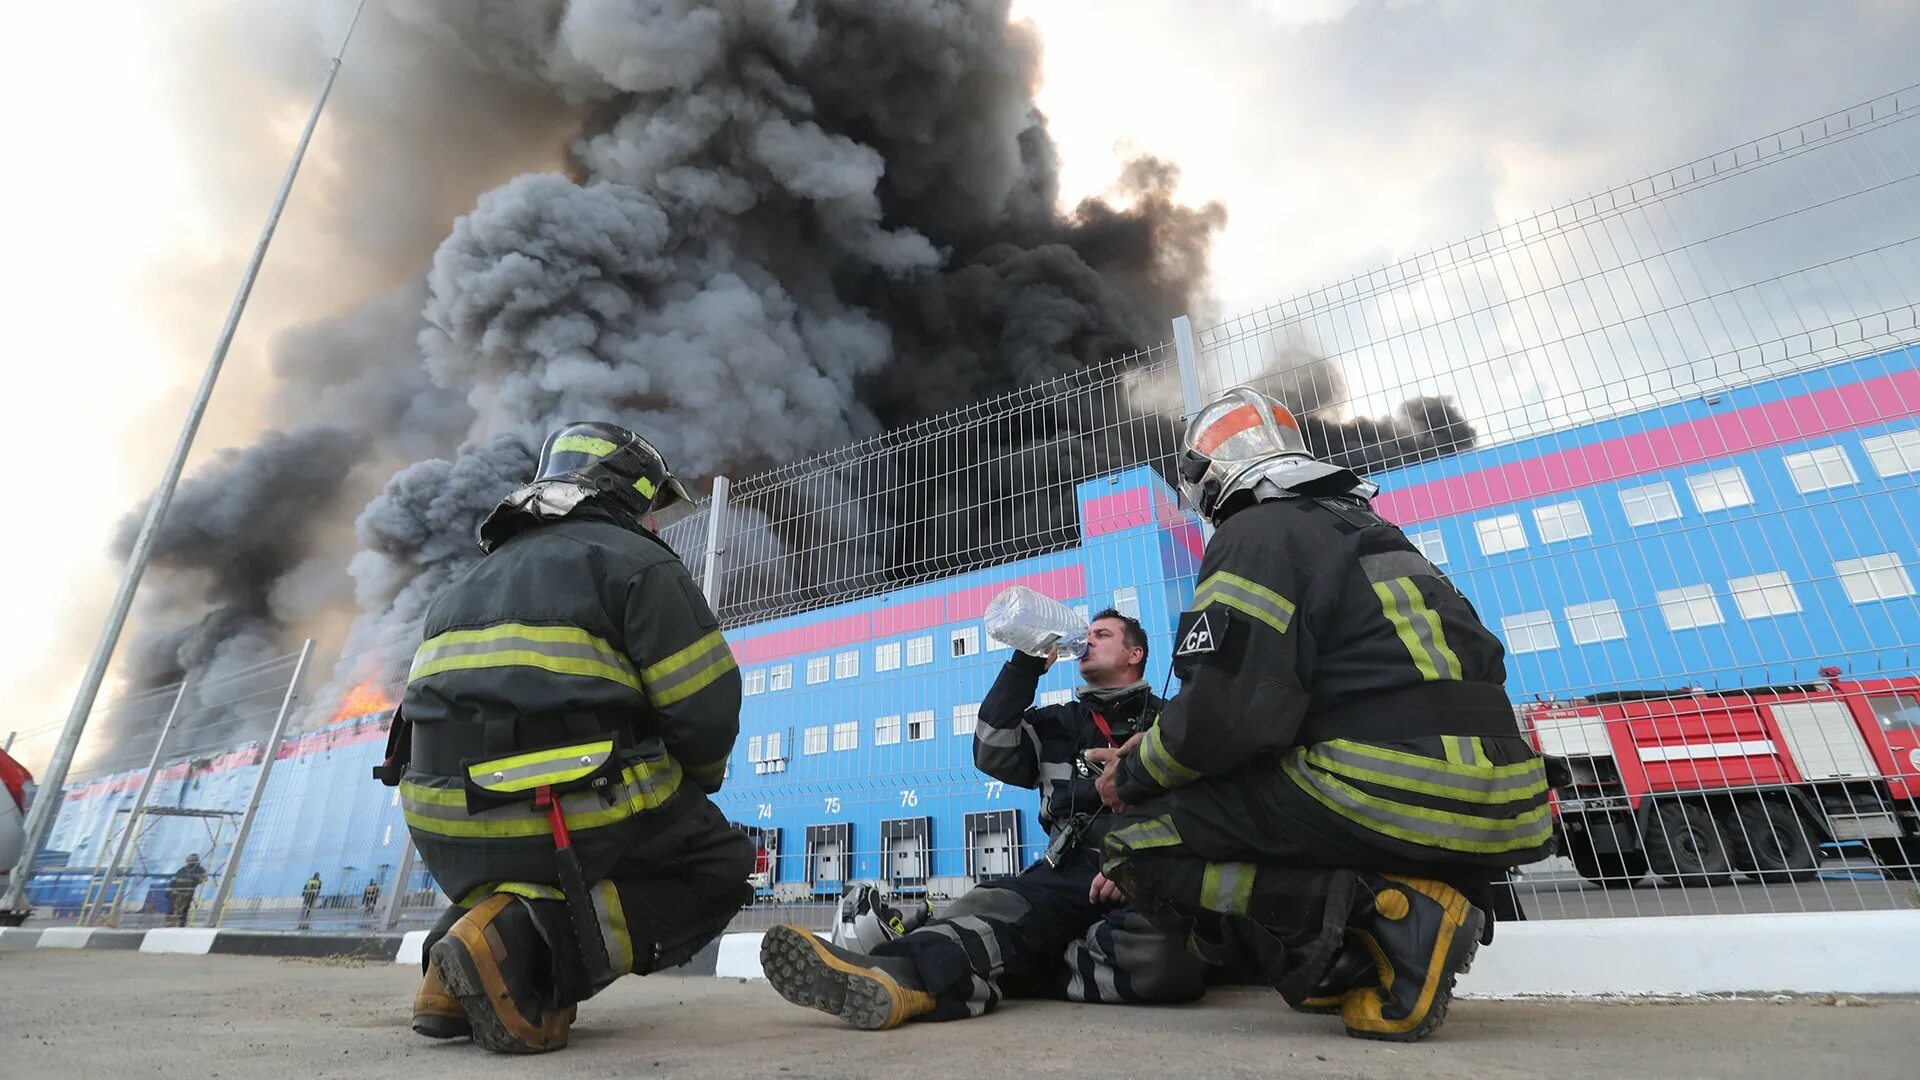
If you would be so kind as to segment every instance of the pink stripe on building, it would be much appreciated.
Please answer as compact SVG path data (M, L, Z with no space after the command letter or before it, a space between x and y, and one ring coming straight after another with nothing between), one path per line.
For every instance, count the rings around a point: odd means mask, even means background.
M981 616L995 595L1017 583L1060 600L1085 595L1085 568L1075 565L857 614L825 620L816 624L729 641L737 662L744 666L807 653L816 653L885 636L899 635Z
M1151 524L1155 521L1154 507L1158 493L1153 491L1149 485L1143 484L1119 492L1088 500L1083 504L1082 535L1088 539L1130 528Z
M1452 516L1851 429L1920 413L1920 372L1904 371L1818 392L1545 455L1381 494L1373 503L1382 516L1402 525Z

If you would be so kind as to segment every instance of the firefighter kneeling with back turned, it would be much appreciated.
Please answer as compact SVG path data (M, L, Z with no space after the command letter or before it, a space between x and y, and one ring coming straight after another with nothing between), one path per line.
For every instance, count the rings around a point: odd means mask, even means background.
M532 1053L565 1047L577 1005L619 977L686 963L749 899L754 847L705 797L719 789L737 730L742 686L733 656L706 601L657 530L690 508L691 499L649 442L612 424L578 423L559 428L543 446L536 479L510 493L479 528L483 560L432 603L379 778L397 786L415 847L440 888L456 903L427 936L425 977L414 1003L413 1029L436 1039L468 1035L490 1051Z
M911 1019L948 1020L983 1015L1009 994L1039 994L1088 1003L1178 1002L1197 999L1204 989L1204 964L1186 951L1184 936L1168 936L1109 887L1098 887L1100 841L1116 819L1102 807L1086 755L1098 748L1110 750L1147 728L1163 704L1142 678L1149 648L1139 622L1110 609L1093 618L1079 670L1084 681L1076 702L1033 708L1037 682L1053 660L1015 653L982 703L974 735L975 764L997 780L1041 791L1041 820L1052 840L1045 857L1014 877L983 883L948 906L937 918L907 932L904 923L855 950L831 944L796 926L775 927L762 938L761 966L775 989L789 1001L837 1015L857 1027L884 1030ZM890 920L867 919L877 929Z
M1106 837L1104 875L1169 932L1187 932L1195 952L1214 961L1252 960L1293 1007L1339 1014L1353 1036L1400 1041L1423 1039L1444 1020L1454 981L1491 927L1487 910L1508 869L1544 856L1550 840L1544 765L1521 735L1504 690L1503 648L1445 576L1369 504L1374 486L1310 456L1292 414L1258 392L1239 386L1205 407L1189 425L1180 462L1182 495L1217 530L1206 547L1193 601L1176 626L1174 664L1183 686L1145 737L1096 755L1113 761L1098 780L1102 798L1123 815Z

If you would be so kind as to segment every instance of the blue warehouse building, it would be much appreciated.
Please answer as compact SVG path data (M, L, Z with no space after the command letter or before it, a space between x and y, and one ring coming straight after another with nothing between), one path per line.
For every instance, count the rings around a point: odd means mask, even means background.
M1813 680L1827 666L1858 674L1913 671L1920 633L1914 578L1920 558L1920 351L1904 348L1378 474L1379 508L1452 577L1509 647L1509 692L1516 702L1618 687L1739 687ZM1202 536L1152 469L1137 467L1078 485L1079 546L727 631L746 682L742 729L719 804L731 819L757 832L767 856L757 884L770 899L830 895L856 877L949 896L976 881L1017 871L1042 847L1034 794L1003 789L972 768L973 718L1006 653L985 637L980 617L995 593L1023 583L1090 613L1110 606L1141 618L1153 639L1148 679L1164 686L1170 630L1192 587ZM381 750L381 717L372 715L302 736L282 746L233 895L273 903L296 897L309 872L354 895L369 877L389 889L406 834L391 792L366 779ZM136 772L71 787L50 846L78 865L102 864L111 817L140 783ZM240 810L252 782L254 751L173 768L156 788L155 804ZM160 822L140 848L150 870L170 870L192 849L218 867L231 836L192 818ZM1065 663L1041 680L1041 702L1066 699L1076 682Z

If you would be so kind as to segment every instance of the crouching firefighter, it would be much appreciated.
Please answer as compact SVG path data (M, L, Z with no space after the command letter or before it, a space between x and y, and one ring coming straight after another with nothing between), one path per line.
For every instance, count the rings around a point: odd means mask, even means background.
M829 943L798 927L775 927L762 938L762 967L774 988L790 1001L837 1015L857 1027L882 1030L912 1019L947 1020L981 1016L1011 996L1047 996L1088 1003L1121 1004L1192 1001L1204 993L1205 965L1186 951L1184 934L1171 937L1108 889L1096 889L1102 839L1116 819L1101 803L1087 754L1096 748L1117 748L1147 729L1163 704L1143 678L1149 643L1138 621L1111 608L1093 617L1078 671L1084 682L1074 701L1034 708L1038 680L1054 660L1015 652L980 705L973 742L976 767L1009 785L1040 789L1040 819L1051 839L1045 856L1015 876L982 883L917 928L901 925L850 948L844 939Z
M1311 456L1288 410L1251 389L1238 386L1201 410L1186 432L1180 465L1182 496L1217 530L1206 547L1192 604L1176 624L1174 665L1183 687L1141 742L1100 755L1114 760L1098 781L1103 800L1124 814L1105 839L1103 874L1152 917L1187 930L1194 951L1215 961L1251 961L1296 1009L1339 1014L1352 1036L1399 1041L1423 1039L1444 1020L1454 981L1492 931L1489 916L1510 869L1546 855L1550 840L1544 765L1520 733L1504 690L1503 649L1462 594L1399 530L1372 512L1373 485Z
M510 493L479 528L483 559L431 605L378 779L397 787L414 845L438 886L454 903L429 934L412 1027L430 1038L467 1037L494 1052L534 1053L565 1047L576 1005L619 977L682 964L722 931L750 894L754 847L706 798L719 789L738 727L741 687L737 666L710 607L656 531L691 508L690 497L649 442L609 423L575 423L547 438L534 480Z

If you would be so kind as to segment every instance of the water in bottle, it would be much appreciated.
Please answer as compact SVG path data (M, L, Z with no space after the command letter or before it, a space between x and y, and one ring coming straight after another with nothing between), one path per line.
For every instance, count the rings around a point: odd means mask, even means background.
M1016 585L1004 590L990 603L983 620L988 636L1021 652L1044 657L1056 646L1064 657L1079 659L1086 651L1088 623L1071 608L1030 588Z

